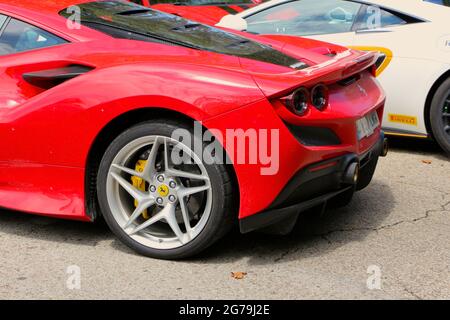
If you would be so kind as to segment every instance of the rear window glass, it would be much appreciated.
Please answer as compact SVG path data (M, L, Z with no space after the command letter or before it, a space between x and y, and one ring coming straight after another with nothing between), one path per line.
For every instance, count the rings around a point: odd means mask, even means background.
M229 55L256 60L297 69L307 68L307 64L268 46L223 30L188 20L178 16L169 14L138 5L130 2L116 0L118 1L101 1L82 4L77 6L81 9L81 23L89 27L107 34L113 37L153 42L160 42ZM68 19L72 15L70 11L66 9L59 13Z

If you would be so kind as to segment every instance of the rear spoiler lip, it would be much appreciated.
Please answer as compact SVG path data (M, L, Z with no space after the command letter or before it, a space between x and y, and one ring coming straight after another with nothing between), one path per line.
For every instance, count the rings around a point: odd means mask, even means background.
M310 87L320 83L327 84L331 84L350 77L369 68L375 64L379 56L377 52L365 52L349 49L336 55L336 56L325 62L300 70L279 74L266 74L250 72L254 80L263 92L266 97L270 99L288 94L302 86Z
M371 61L372 59L374 64L376 62L377 54L372 52L361 52L350 49L340 53L339 53L330 60L323 63L308 67L300 71L309 74L313 73L317 70L328 68L330 66L335 65L339 65L339 67L343 67L346 69L344 71L348 70L348 68L362 64L364 64L359 71L357 68L353 74L361 71L371 65ZM358 55L357 53L363 53ZM349 76L352 74L346 74ZM350 71L346 73L351 73Z

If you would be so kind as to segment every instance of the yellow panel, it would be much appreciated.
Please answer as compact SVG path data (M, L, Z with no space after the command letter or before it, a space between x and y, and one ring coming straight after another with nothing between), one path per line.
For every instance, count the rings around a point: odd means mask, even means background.
M417 126L418 123L417 118L417 117L405 115L397 114L390 114L389 112L388 117L389 122L399 123L407 125L410 125Z

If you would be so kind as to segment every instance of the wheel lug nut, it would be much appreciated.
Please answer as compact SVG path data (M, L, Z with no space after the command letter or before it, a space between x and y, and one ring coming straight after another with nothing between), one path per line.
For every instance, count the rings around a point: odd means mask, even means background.
M151 185L149 189L150 189L151 192L155 192L156 191L156 187L153 185Z
M174 189L175 187L176 189L176 183L173 181L172 180L169 184L170 188Z
M176 197L174 195L170 195L169 197L169 201L174 202L176 201Z
M157 179L159 182L163 182L164 180L164 176L160 175L157 177Z
M163 199L159 197L158 197L156 201L158 204L162 204L163 203Z

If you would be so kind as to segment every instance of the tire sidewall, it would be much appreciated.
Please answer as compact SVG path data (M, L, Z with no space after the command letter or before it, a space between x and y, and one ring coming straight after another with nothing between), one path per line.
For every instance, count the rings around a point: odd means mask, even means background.
M450 77L439 87L435 94L433 98L432 103L430 110L430 121L434 138L444 150L448 154L450 154L450 136L446 133L444 129L444 125L442 119L442 110L445 101L448 97L450 93Z

